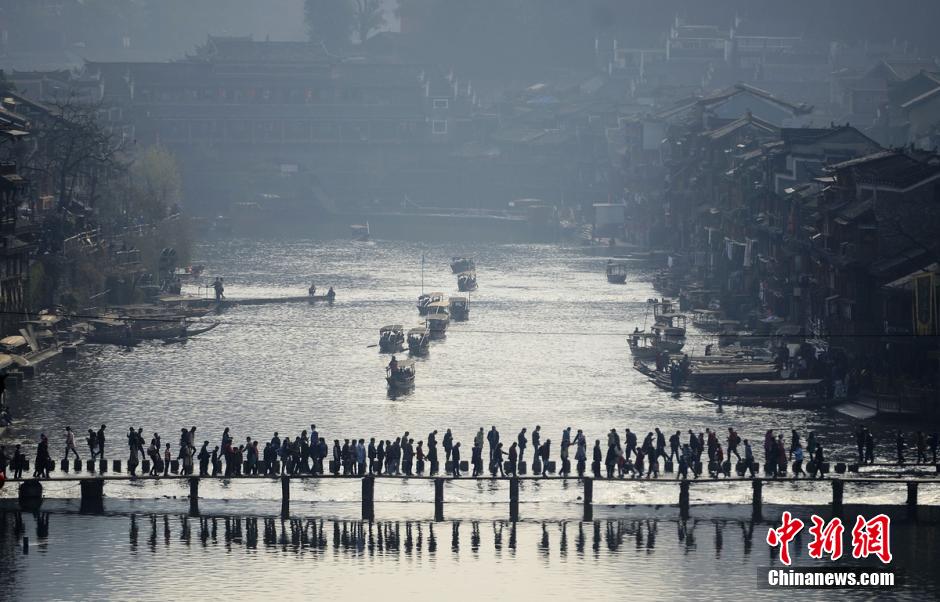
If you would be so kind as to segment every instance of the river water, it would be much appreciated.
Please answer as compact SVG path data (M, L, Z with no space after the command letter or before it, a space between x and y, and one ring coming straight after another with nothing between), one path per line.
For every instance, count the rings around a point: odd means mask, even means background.
M165 601L185 597L199 600L252 599L306 600L322 597L359 600L477 599L521 600L620 599L638 596L659 600L716 600L760 598L770 600L824 600L833 599L936 600L940 585L929 559L935 558L936 529L916 529L909 525L894 525L893 536L897 586L886 590L787 590L757 589L766 583L768 570L784 568L764 542L769 525L735 517L697 518L685 521L654 516L624 516L585 522L558 520L524 520L514 524L501 520L474 519L433 522L425 520L380 520L372 524L309 515L286 521L263 515L216 515L197 517L176 514L123 512L91 517L62 510L39 514L0 513L0 588L4 599L35 600L118 599ZM806 536L791 543L794 567L826 568L856 566L883 572L877 562L844 559L836 563L808 558ZM22 537L29 537L29 554L21 553Z
M540 423L544 436L558 443L563 427L582 428L591 440L628 427L642 435L658 426L666 431L734 427L759 450L765 429L817 431L834 460L851 458L855 423L828 411L718 407L687 394L675 397L652 386L632 368L625 336L636 326L649 326L646 300L657 295L649 283L653 265L636 261L624 286L606 283L603 257L591 257L581 249L542 245L423 245L384 241L366 242L299 240L222 240L198 246L196 262L207 264L206 279L223 275L228 298L303 295L310 283L337 289L336 304L283 304L235 307L220 315L221 327L182 344L144 344L132 350L85 346L78 357L47 367L10 396L16 422L2 441L33 443L41 431L49 434L55 455L61 453L63 426L70 425L80 433L107 422L112 459L126 456L123 436L129 425L159 432L175 447L180 427L197 426L197 439L217 444L226 425L238 440L297 433L314 422L326 438L394 438L408 430L418 442L431 430L451 428L468 453L475 431L496 424L506 441ZM443 538L436 554L407 555L312 553L324 578L342 579L356 595L383 592L382 575L433 576L438 588L505 581L518 574L539 593L579 584L665 586L669 570L704 575L741 565L748 591L753 588L755 567L767 565L766 544L758 537L756 559L750 562L737 551L715 551L714 534L699 538L692 555L676 535L675 508L656 528L662 533L654 556L644 543L628 542L620 551L575 553L575 523L568 525L568 553L559 548L559 522L549 524L549 550L543 550L541 524L520 525L517 553L487 543L478 554L462 544L459 556ZM177 517L168 544L147 545L142 514L139 543L128 542L129 518L76 516L53 514L45 563L16 558L18 593L33 593L44 572L89 548L76 597L91 597L91 574L104 598L158 598L163 589L116 579L107 567L126 561L142 574L178 571L184 564L210 563L216 568L186 586L212 593L218 583L261 587L262 573L273 579L302 570L304 555L279 546L203 546L197 537L181 542ZM456 293L448 259L457 254L476 258L480 290L471 295L471 321L452 324L445 340L434 342L427 357L418 359L416 386L412 393L391 399L386 390L384 367L389 358L373 347L384 324L420 325L414 301L422 289ZM204 483L199 495L262 516L276 508L278 487L268 482ZM596 484L595 501L625 510L635 504L675 504L677 488L644 483ZM177 512L171 498L187 495L182 483L107 484L108 497L142 499L127 512ZM550 521L579 515L567 505L579 499L579 484L523 483L522 499ZM397 504L389 514L427 521L427 506L416 512L400 502L433 500L432 488L384 481L377 484L376 501ZM291 497L302 504L356 502L359 492L356 482L327 482L300 485ZM448 503L504 504L508 495L502 483L448 484ZM768 504L826 503L830 489L825 483L812 487L781 484L764 490ZM750 502L750 486L712 484L692 487L693 504ZM900 486L848 486L845 495L854 502L898 504L905 498ZM72 486L48 484L46 497L74 497ZM939 488L921 486L921 503L940 503ZM890 454L888 427L877 427L884 459ZM492 518L482 509L482 539L492 537ZM700 353L709 339L690 335L689 350ZM285 585L288 598L300 593L298 582ZM503 584L505 595L516 595L521 584ZM313 506L298 511L305 517L323 515ZM468 522L461 538L471 539ZM16 495L9 486L0 497Z

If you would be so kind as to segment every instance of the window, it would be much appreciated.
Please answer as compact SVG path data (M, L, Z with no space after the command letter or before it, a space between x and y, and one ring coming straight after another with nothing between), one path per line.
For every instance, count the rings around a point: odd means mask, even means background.
M433 120L432 123L432 134L447 134L447 120Z
M445 98L433 99L433 109L448 109L449 105L449 100Z

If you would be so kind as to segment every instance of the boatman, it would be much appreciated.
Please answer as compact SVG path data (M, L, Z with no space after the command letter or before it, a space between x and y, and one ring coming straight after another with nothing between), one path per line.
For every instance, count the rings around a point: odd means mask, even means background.
M390 375L394 375L398 370L398 363L396 357L393 355L387 367Z
M309 288L308 291L309 296L315 296L316 294L316 288L315 284L312 283Z
M327 295L327 299L329 303L333 303L333 302L335 298L335 292L332 286L328 289Z
M221 277L217 277L213 283L213 288L215 292L215 298L217 302L218 302L225 298L223 292L224 294L224 287L223 280Z

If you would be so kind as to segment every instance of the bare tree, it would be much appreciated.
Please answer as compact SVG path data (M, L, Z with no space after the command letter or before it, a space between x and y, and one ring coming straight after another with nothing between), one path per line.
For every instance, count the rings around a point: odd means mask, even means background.
M385 18L380 0L353 0L353 9L355 26L358 37L360 43L364 43L373 32L382 27L385 23Z
M101 104L84 102L73 92L49 104L46 114L40 123L34 124L35 151L28 167L41 174L56 191L59 209L69 209L79 189L86 193L86 199L93 203L98 179L114 170L120 170L125 167L120 158L123 144L105 128L101 124L98 117L103 108Z

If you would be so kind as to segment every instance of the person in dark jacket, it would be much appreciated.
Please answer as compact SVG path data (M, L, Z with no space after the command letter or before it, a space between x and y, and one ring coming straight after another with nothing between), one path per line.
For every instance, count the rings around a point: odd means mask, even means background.
M451 461L451 457L453 448L453 437L451 429L447 429L444 436L442 440L442 444L445 454L445 461Z
M199 461L199 476L208 476L208 469L209 461L211 456L208 450L209 441L205 441L199 452L197 457Z
M35 461L34 478L50 478L49 471L50 469L51 457L49 453L48 440L44 434L41 434L39 443L37 447L36 457Z
M503 464L505 454L502 443L497 443L496 448L493 453L492 463L495 465L491 468L491 472L495 478L495 476L497 469L500 476L505 478L505 474Z
M548 464L550 456L551 439L546 439L545 443L540 447L539 452L542 464L542 471L541 476L547 476L547 472Z
M595 442L595 445L593 449L592 466L592 471L594 475L594 478L601 478L601 462L603 458L600 441L598 438Z
M452 473L455 478L460 478L460 444L458 441L451 449L450 455L452 463Z
M526 435L527 429L523 427L517 436L518 456L519 462L525 461L525 450L527 446L528 442Z
M531 440L534 452L534 456L533 460L539 457L540 453L541 438L540 425L536 425L536 426L531 435Z
M97 441L98 453L99 458L104 459L105 445L106 439L105 435L106 425L102 424L100 428L96 434Z
M607 478L612 479L614 474L614 470L617 463L618 454L617 452L618 448L615 446L608 446L607 453L605 459L605 465L607 472Z
M515 441L514 443L512 443L508 452L508 460L510 468L510 473L513 477L517 476L518 454L518 445Z
M369 463L369 474L376 474L376 464L377 452L375 442L375 438L371 437L368 446L367 451L367 455Z

